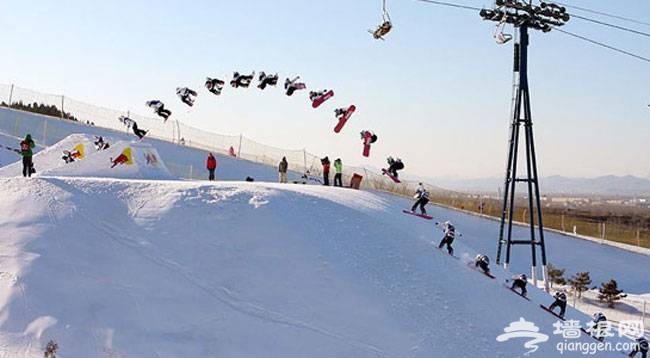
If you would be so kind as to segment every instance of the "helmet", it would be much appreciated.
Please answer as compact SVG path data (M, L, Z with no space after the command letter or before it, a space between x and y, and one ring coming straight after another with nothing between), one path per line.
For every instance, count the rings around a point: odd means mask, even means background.
M445 221L444 224L445 226L449 226L453 224L449 221Z
M527 278L526 274L524 274L522 273L519 277L524 280L527 280Z

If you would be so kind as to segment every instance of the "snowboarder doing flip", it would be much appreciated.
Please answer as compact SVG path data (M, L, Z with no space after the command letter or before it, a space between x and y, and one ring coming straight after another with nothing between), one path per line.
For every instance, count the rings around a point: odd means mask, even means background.
M146 135L147 131L139 129L136 122L134 120L132 123L132 129L135 135L138 136L139 139L141 139Z
M635 354L640 352L642 358L647 358L647 354L649 350L650 346L648 340L644 337L642 336L636 339L636 345L634 349L628 356L633 358L637 355Z
M565 314L567 303L567 298L565 293L560 291L557 291L554 296L555 300L549 307L549 311L553 311L555 307L560 307L560 311L559 316L563 319Z
M455 238L455 228L450 221L445 221L443 224L444 235L441 241L438 246L439 249L442 249L446 245L449 255L453 255L454 251L453 247L451 246Z
M179 97L183 103L187 104L189 106L193 106L195 99L195 98L198 94L194 91L186 87L177 87L176 89L176 93Z
M108 149L110 146L108 142L104 141L103 137L101 136L95 136L96 140L95 142L94 140L94 145L97 150L101 150Z
M254 77L255 73L254 70L251 75L242 75L238 73L240 72L234 72L233 74L233 78L230 82L230 85L235 88L241 87L245 88L249 87L250 84Z
M224 81L215 78L215 79L209 78L211 77L206 77L205 87L212 93L216 95L220 95L222 90L225 83Z
M173 113L169 110L164 108L164 103L158 100L152 100L146 102L146 105L154 110L155 113L164 119L165 123L169 116Z
M389 166L387 170L387 172L394 176L396 178L398 178L398 174L397 171L400 170L404 169L404 165L401 160L400 158L395 159L394 160L392 156L387 157L387 162Z
M63 154L62 158L66 163L70 163L75 161L75 158L77 158L81 155L80 154L79 152L75 150L73 151L63 150Z
M511 286L511 290L515 291L515 288L519 288L521 291L521 296L525 297L527 293L526 286L527 282L527 278L525 274L522 273L513 277L513 282Z
M263 90L265 89L267 85L270 86L276 86L279 78L277 73L273 75L267 75L262 70L259 75L258 79L259 83L257 87Z
M429 199L429 193L424 187L422 183L419 183L418 187L414 195L414 198L417 199L415 203L413 205L410 212L414 213L418 205L419 207L422 215L426 215L425 205L428 203Z
M301 82L296 82L299 80L300 76L296 76L292 81L288 78L285 80L284 87L286 91L286 95L291 97L293 93L297 90L301 90L306 88L305 84Z
M489 259L486 255L480 254L478 254L475 258L475 267L480 267L486 275L490 273L489 266Z

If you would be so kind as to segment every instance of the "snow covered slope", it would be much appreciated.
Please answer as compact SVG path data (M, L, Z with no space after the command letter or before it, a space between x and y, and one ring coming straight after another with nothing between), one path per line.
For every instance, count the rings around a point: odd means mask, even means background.
M511 323L523 318L551 337L531 357L559 357L556 345L565 339L553 334L555 318L502 286L506 273L496 268L497 280L491 280L431 245L431 236L420 235L421 230L431 227L431 222L396 213L391 201L378 194L329 187L235 182L223 183L47 177L0 179L0 270L0 312L0 357L40 357L48 339L57 340L61 357L511 357L526 354L525 339L495 340ZM460 241L455 248L465 261L476 253ZM548 303L546 294L532 289L530 295L536 301ZM568 315L585 323L587 317L570 309ZM583 336L578 342L593 343L593 338ZM603 353L596 356L621 356Z

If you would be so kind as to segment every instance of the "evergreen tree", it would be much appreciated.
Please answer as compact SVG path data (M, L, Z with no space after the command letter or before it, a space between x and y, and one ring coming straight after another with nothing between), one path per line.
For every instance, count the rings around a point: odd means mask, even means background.
M579 272L569 279L569 283L574 290L577 294L577 297L580 299L582 292L589 290L589 286L592 282L590 278L589 272Z
M566 270L564 269L560 269L555 267L551 264L548 264L547 268L548 274L548 280L549 278L551 289L553 285L554 284L561 285L565 285L567 282L565 278L563 276Z
M598 298L601 302L603 301L607 302L609 308L614 308L616 301L627 296L623 291L618 289L617 283L613 278L609 281L601 284L601 288L599 288L599 293Z

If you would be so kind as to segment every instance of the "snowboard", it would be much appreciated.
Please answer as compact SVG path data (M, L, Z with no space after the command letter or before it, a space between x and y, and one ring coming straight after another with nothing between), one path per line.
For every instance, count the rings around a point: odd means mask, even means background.
M386 175L396 183L401 183L401 182L398 178L394 176L385 169L382 168L382 173Z
M420 214L413 212L412 212L408 210L403 210L403 214L404 213L420 217L427 220L432 220L433 218L432 216L425 214Z
M335 126L334 131L335 133L339 133L347 121L354 112L356 109L355 105L350 105L345 113L339 119L338 117L339 123Z
M512 288L508 285L504 283L503 285L508 289L519 296L529 301L531 299L523 295L518 291Z
M319 107L320 105L329 99L334 96L334 94L333 90L330 90L318 97L314 100L312 102L312 107L315 108Z
M481 268L477 267L476 267L474 262L470 262L469 264L468 262L468 266L473 269L479 272L492 279L495 279L496 277L492 275L492 274L488 272L489 273L484 272Z
M560 320L565 321L565 318L560 316L560 315L551 310L547 307L543 305L540 304L540 307L547 312L553 315L559 319L562 319Z

